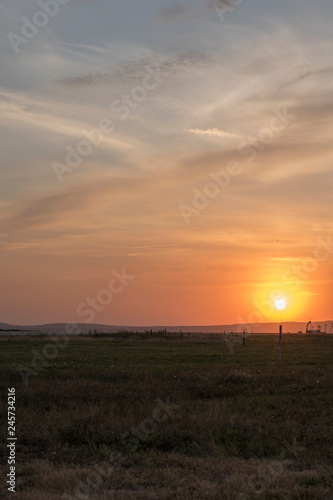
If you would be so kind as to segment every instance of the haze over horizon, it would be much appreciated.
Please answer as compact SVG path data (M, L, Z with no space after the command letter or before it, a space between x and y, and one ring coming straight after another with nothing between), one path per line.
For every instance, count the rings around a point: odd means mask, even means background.
M273 305L281 297L287 302L281 321L316 321L332 317L332 287L333 283L332 164L332 1L319 0L315 5L307 0L268 3L261 0L238 2L238 6L221 13L221 4L207 0L144 0L137 2L70 0L62 3L44 27L29 29L22 17L32 21L43 8L34 0L2 1L0 10L2 52L0 87L1 166L0 239L2 298L0 306L0 321L21 325L64 322L127 325L206 325L280 321L282 316Z
M29 335L39 334L75 336L83 334L100 333L112 334L142 333L155 333L159 335L168 334L204 334L234 335L238 336L245 332L247 336L253 334L265 335L266 334L279 334L280 322L249 324L230 324L206 325L114 325L87 323L60 323L25 325L13 325L0 322L0 335L4 336L20 334L22 332ZM305 333L308 326L308 322L282 322L282 329L283 333L287 333L296 334ZM312 333L329 334L333 333L333 320L327 320L325 321L313 322L309 327Z

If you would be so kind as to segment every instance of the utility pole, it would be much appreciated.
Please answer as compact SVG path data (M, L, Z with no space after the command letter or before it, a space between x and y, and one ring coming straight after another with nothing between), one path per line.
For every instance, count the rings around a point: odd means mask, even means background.
M282 336L282 323L279 328L279 364L281 361L281 352Z

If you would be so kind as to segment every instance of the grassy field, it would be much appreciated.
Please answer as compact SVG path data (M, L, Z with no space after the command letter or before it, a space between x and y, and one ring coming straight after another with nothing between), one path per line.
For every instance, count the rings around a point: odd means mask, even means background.
M277 335L247 337L245 346L234 337L196 336L125 335L75 338L56 348L49 338L26 337L0 338L1 403L3 424L1 440L2 454L7 455L6 397L8 387L16 387L17 457L17 500L99 499L224 499L228 500L269 499L333 499L333 381L332 372L333 336L284 335L282 364L277 363ZM7 466L5 458L2 462L1 496L10 498L6 483ZM29 370L22 375L22 366Z

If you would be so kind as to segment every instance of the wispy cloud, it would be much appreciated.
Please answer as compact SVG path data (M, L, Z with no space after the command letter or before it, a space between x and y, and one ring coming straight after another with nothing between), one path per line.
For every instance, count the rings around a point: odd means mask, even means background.
M184 71L205 65L212 59L202 51L193 50L189 50L176 54L163 54L153 53L143 56L138 59L119 63L110 68L105 71L97 71L74 76L67 76L56 80L57 84L70 89L103 85L116 82L134 84L138 81L140 81L147 71L147 67L158 68L159 72L170 73L175 73L179 71Z
M217 136L221 138L234 139L241 139L242 137L241 135L233 133L230 133L226 131L215 128L210 128L212 129L183 129L183 133L184 132L191 134L200 135Z

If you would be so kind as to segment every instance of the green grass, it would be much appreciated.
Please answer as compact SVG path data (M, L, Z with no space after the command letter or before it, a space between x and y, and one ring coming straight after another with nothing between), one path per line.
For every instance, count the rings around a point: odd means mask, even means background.
M225 342L223 336L167 336L161 332L160 336L127 334L126 341L120 335L71 339L66 348L60 349L57 357L45 364L24 384L19 370L21 366L31 367L33 356L51 341L47 338L1 338L0 367L3 416L5 420L5 400L8 387L17 387L17 499L61 499L64 492L71 498L167 498L278 499L333 499L332 469L333 459L333 405L332 370L333 336L284 335L281 364L277 364L278 338L272 335L247 337L246 344ZM178 406L161 421L154 420L158 400ZM145 434L141 426L148 419L155 422L151 431ZM109 460L111 452L121 453L113 465ZM2 425L2 444L6 441L6 426ZM102 468L95 478L97 483L92 481L96 467ZM4 478L8 470L5 465L2 470ZM6 485L4 481L1 488L5 494ZM84 490L78 493L80 483Z

